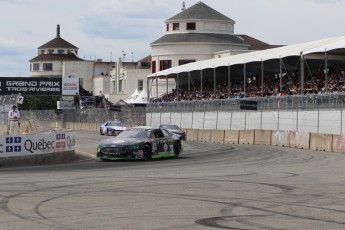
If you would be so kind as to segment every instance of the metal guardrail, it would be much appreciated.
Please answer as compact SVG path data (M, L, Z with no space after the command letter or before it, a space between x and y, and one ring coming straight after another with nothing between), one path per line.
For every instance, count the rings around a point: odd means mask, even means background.
M38 123L41 121L57 121L64 122L97 123L101 123L105 122L109 120L118 120L128 126L144 125L146 122L146 112L145 107L139 107L137 108L129 107L127 108L123 108L122 112L112 111L106 108L95 108L72 110L64 110L63 113L58 114L55 110L39 110L21 111L21 120L34 121ZM0 124L8 124L8 112L0 112Z

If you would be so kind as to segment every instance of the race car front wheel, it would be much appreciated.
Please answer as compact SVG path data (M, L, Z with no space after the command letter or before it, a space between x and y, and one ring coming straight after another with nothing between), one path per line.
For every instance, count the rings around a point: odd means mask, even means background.
M146 144L144 149L144 153L143 156L144 154L144 159L146 160L150 160L152 155L152 151L150 145Z
M174 157L177 158L179 157L180 149L180 144L179 143L175 143L174 146Z

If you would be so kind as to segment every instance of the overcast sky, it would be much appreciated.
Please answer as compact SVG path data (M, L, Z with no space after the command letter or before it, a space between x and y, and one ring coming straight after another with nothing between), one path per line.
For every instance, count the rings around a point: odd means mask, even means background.
M125 61L138 60L150 54L151 50L150 44L165 34L165 26L164 21L181 11L183 0L0 0L0 77L29 76L29 60L37 55L37 48L56 37L56 25L60 23L61 37L79 48L79 57L87 59L101 59L105 61L114 61L122 56L122 50L126 53ZM204 3L235 21L235 33L248 35L273 45L288 45L326 38L345 35L345 0L203 0ZM199 0L184 0L187 8L195 4Z

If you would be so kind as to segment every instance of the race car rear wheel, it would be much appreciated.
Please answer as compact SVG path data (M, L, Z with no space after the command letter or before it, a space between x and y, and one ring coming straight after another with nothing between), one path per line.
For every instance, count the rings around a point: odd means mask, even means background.
M152 155L152 151L150 145L146 144L144 149L144 153L143 156L144 154L144 159L146 160L150 160Z
M174 157L177 158L179 157L180 151L180 144L179 143L175 143L174 146Z

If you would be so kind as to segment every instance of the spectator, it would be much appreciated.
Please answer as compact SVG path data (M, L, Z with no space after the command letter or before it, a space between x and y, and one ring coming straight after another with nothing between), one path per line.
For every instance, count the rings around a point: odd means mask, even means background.
M19 135L19 131L20 125L19 121L20 117L20 114L18 110L16 110L18 106L14 105L13 104L11 112L10 110L8 114L9 130L9 135Z
M74 104L76 107L76 109L79 109L80 107L80 96L77 92L74 97Z

